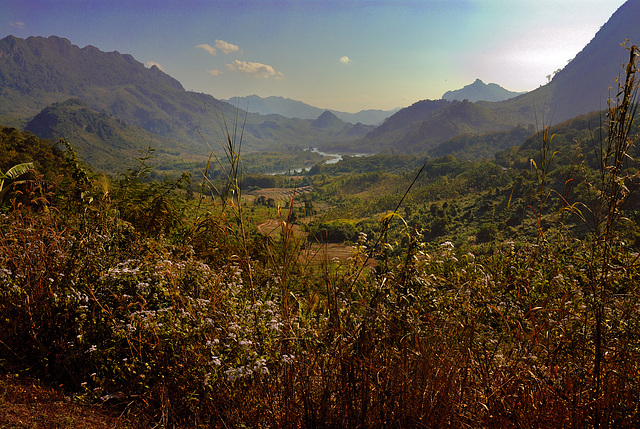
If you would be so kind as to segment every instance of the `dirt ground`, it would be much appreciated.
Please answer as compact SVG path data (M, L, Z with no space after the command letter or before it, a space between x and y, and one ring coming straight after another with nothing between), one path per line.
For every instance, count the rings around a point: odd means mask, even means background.
M103 429L139 429L144 426L133 424L117 414L114 410L97 405L82 405L75 403L61 392L51 388L42 386L35 381L27 379L21 379L8 375L0 375L0 428L31 429L59 429L66 428Z

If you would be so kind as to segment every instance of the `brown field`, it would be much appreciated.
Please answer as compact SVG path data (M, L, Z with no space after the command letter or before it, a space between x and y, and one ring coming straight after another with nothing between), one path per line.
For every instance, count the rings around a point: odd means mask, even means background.
M245 192L244 195L247 199L247 200L252 201L256 197L263 195L267 198L273 198L277 202L287 202L291 200L295 191L295 196L296 196L313 191L313 187L309 185L309 186L300 187L296 188L266 188Z
M354 251L353 246L335 243L319 243L305 243L301 257L309 259L313 264L319 264L325 261L329 263L333 263L338 262L334 258L338 259L340 263L344 263L352 256ZM269 219L257 226L259 232L265 235L270 236L275 239L280 237L283 221L276 219ZM298 224L293 224L292 230L297 239L306 239L306 234ZM305 221L311 220L307 218Z

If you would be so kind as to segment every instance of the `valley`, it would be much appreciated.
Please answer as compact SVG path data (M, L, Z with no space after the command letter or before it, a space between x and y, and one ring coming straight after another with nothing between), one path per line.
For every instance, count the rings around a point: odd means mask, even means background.
M156 65L142 64L131 55L78 46L59 36L0 39L0 414L0 427L123 427L132 428L273 427L283 428L482 427L635 427L640 425L640 282L640 161L638 106L639 26L640 0L629 0L604 24L589 44L545 85L523 94L477 80L436 100L424 99L399 109L369 109L354 113L320 108L288 98L251 96L223 99L189 90ZM291 72L238 59L208 73L214 78L235 71L278 84ZM237 45L220 40L193 48L215 60L242 51ZM331 66L345 74L359 62L344 55Z

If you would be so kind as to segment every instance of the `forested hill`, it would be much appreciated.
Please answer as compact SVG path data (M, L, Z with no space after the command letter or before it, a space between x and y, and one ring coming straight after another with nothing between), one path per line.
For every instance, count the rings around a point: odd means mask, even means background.
M553 78L549 84L516 98L499 103L493 103L494 107L490 107L490 103L480 102L499 112L509 112L530 110L535 106L539 118L545 118L546 124L563 122L579 115L602 110L607 108L607 99L616 95L617 87L616 79L624 72L624 66L629 60L629 51L622 46L640 45L640 27L637 20L640 15L640 0L627 0L600 29L589 43L561 70L553 74Z

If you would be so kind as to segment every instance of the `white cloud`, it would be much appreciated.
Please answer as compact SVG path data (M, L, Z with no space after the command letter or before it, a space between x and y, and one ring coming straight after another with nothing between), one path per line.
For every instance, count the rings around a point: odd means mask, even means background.
M25 23L21 21L11 21L10 24L10 26L20 29L24 29L25 27Z
M276 79L280 79L284 77L284 76L281 72L277 72L273 67L265 64L253 62L249 62L237 60L235 60L231 63L227 64L227 68L232 71L246 73L258 78L265 78L273 77Z
M212 55L217 55L217 50L213 47L207 44L199 44L201 45L197 45L196 48L204 49L207 52Z
M236 45L226 42L222 40L216 40L215 43L216 48L223 52L224 54L228 54L234 52L239 51L239 47Z
M215 47L208 44L201 44L196 46L196 48L203 49L211 55L217 55L218 50L225 54L229 54L230 53L239 51L239 46L235 45L222 40L215 40Z
M158 63L153 61L147 61L146 64L147 68L151 68L151 67L155 66L159 69L164 72L165 71L163 67Z
M224 73L223 72L219 70L213 69L215 70L207 70L207 72L213 76L219 76Z
M339 59L339 61L340 63L347 64L351 63L352 61L348 56L344 56Z

